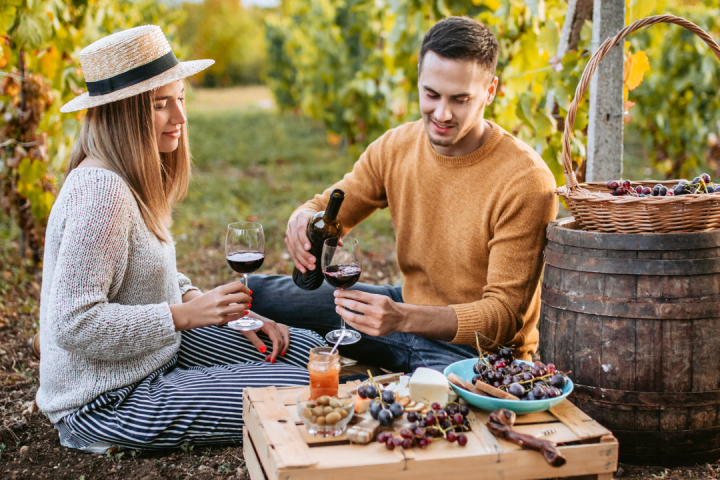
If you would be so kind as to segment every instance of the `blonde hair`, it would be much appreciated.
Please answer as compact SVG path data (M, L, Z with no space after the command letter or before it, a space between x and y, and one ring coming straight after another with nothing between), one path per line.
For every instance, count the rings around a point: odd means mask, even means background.
M191 167L186 123L181 126L181 135L178 147L174 152L159 153L154 126L153 91L144 93L89 109L69 162L67 173L76 168L87 157L102 161L108 169L119 175L130 188L139 206L147 227L163 242L170 242L171 211L173 206L184 198L189 184Z

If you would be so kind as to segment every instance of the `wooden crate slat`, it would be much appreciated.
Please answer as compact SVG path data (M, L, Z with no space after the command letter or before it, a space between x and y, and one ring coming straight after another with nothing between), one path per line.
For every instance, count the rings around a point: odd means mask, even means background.
M290 406L296 406L296 400L298 395L306 391L308 387L293 387L289 389L279 390L278 391L282 399L282 404Z
M486 425L487 419L487 414L483 415L483 412L471 410L467 418L471 428L471 435L467 435L469 440L473 436L478 439L485 452L483 453L494 454L503 451L499 441L489 430ZM514 447L521 448L516 446Z
M402 449L396 449L392 451L388 451L385 446L377 442L372 442L367 445L357 445L351 444L320 447L313 449L313 453L317 456L318 462L312 469L316 471L329 469L344 468L352 469L364 466L371 462L374 465L385 465L405 463L405 458Z
M560 421L577 435L580 439L584 439L596 437L600 437L609 433L609 431L593 420L584 421L584 417L590 418L567 400L565 400L549 410L550 412L557 417Z
M527 425L516 425L512 428L519 432L554 442L559 444L580 441L581 439L571 430L560 422L554 422L556 423L551 423ZM552 434L544 435L540 435L544 432L549 430L556 430Z
M469 455L451 458L429 455L434 445L426 450L415 451L415 459L399 460L392 455L379 444L372 444L368 446L325 447L317 450L336 449L346 447L354 447L361 450L351 451L341 457L334 455L327 461L332 463L319 462L318 466L301 469L280 469L280 478L290 477L294 480L321 480L339 478L346 480L366 480L375 476L403 480L416 480L420 478L477 478L480 473L483 479L512 480L525 480L592 475L613 474L617 464L617 444L595 444L578 446L562 447L561 451L568 461L563 467L555 468L547 464L538 452L526 450L517 450L496 455ZM372 463L363 463L363 459L372 459Z
M607 430L567 401L547 412L519 416L515 428L521 432L534 435L549 429L556 429L554 434L543 437L560 443L582 441L581 445L559 447L569 462L561 468L549 467L538 452L523 450L517 445L495 438L486 427L489 413L472 408L468 418L473 430L468 433L468 444L464 447L441 440L435 441L426 449L414 448L406 451L400 448L390 451L376 441L366 446L348 444L345 435L331 438L309 436L296 410L295 397L308 387L290 387L278 389L245 389L244 401L248 407L245 411L246 431L250 441L248 457L252 463L252 453L257 457L256 466L263 467L267 480L292 479L329 480L340 476L344 480L364 480L375 475L384 477L413 480L440 477L475 478L481 471L483 478L508 479L539 479L588 475L606 479L617 468L618 442ZM303 461L299 461L299 449L288 449L294 457L287 457L282 446L293 444L304 446ZM252 473L248 465L251 480L261 480L265 478ZM287 435L289 431L295 431L294 440ZM268 390L264 394L256 390Z
M547 423L557 422L557 418L553 415L548 412L536 412L538 413L533 413L521 415L518 415L515 424L518 425L526 424Z
M258 458L266 470L271 472L275 470L273 463L270 456L270 441L265 432L262 426L262 420L250 401L248 394L249 388L246 388L243 393L243 402L244 408L243 410L244 432L248 432L253 440Z
M267 480L263 472L263 471L247 428L243 429L243 456L245 461L245 465L248 471L248 474L251 480Z
M251 409L259 415L262 420L261 426L267 438L272 451L270 455L274 458L279 468L290 467L306 467L317 463L309 447L303 440L293 420L285 407L278 391L273 387L258 389L250 388L246 389Z
M288 413L295 423L296 424L302 424L303 422L297 410L297 409L296 405L285 405L285 407L288 412Z

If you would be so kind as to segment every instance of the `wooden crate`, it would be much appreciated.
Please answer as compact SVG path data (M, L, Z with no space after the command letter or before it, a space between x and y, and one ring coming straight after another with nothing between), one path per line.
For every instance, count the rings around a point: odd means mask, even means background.
M526 450L493 436L486 427L488 413L473 408L468 418L472 427L467 445L463 447L444 441L433 442L428 448L398 449L390 451L376 441L366 445L352 445L342 436L331 438L314 437L308 434L297 412L295 398L308 387L245 389L243 396L245 426L243 452L251 480L300 480L351 479L386 478L419 480L445 477L461 479L478 477L515 480L565 477L611 480L618 463L618 442L609 431L566 400L548 412L519 416L515 427L518 431L534 435L553 428L556 433L543 437L561 444L560 450L568 461L564 466L556 468L549 466L538 452ZM340 387L349 389L356 384L350 383Z

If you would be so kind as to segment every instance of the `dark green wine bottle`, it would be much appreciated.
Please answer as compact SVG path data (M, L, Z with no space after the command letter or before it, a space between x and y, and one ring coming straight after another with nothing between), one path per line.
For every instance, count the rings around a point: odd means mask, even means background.
M342 224L337 218L340 207L344 199L344 192L340 189L334 189L331 194L326 210L316 213L309 222L307 228L306 233L311 245L309 253L315 257L316 261L314 270L307 270L303 274L295 267L293 274L293 279L296 285L305 290L314 290L320 287L324 281L324 277L322 271L321 259L324 242L330 238L340 238L342 235Z

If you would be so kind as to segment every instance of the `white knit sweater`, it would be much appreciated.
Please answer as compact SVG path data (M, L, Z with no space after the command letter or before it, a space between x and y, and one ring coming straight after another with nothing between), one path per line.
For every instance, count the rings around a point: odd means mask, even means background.
M180 334L175 330L169 305L181 303L182 294L193 288L188 279L176 271L174 244L163 244L148 230L133 195L123 180L113 172L98 168L77 168L68 175L50 215L46 234L40 312L41 349L40 384L36 399L39 407L54 423L106 392L137 382L169 362L180 348Z

